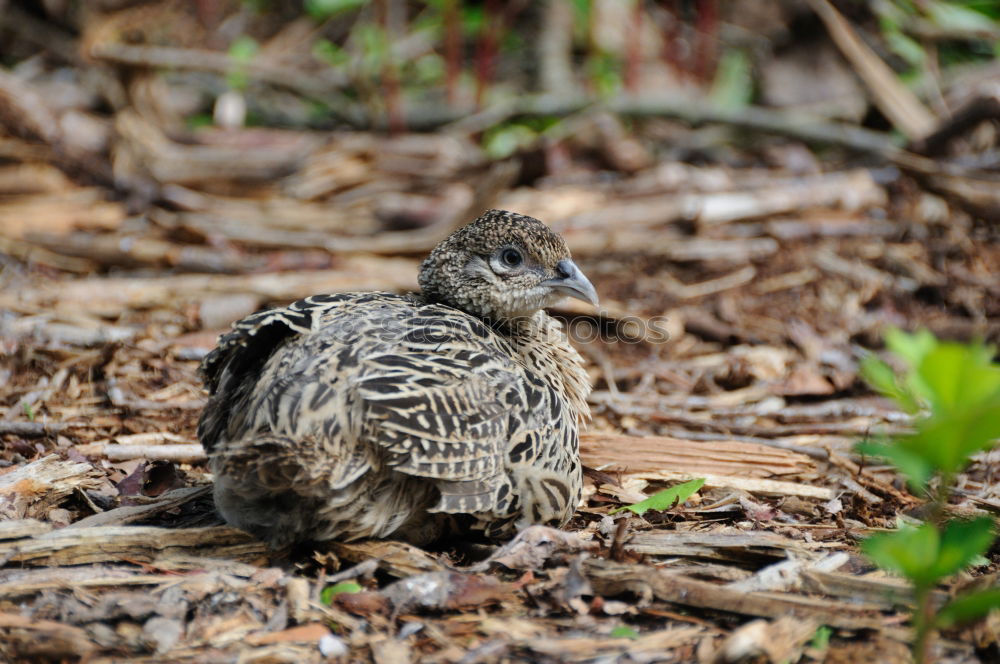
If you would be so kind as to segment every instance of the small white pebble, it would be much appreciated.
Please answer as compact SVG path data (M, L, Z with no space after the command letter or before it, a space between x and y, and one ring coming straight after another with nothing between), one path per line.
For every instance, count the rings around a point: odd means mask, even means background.
M243 126L246 119L247 107L245 98L239 91L229 90L220 95L216 100L213 110L213 119L216 125L223 128L238 128Z
M601 604L601 609L604 614L612 616L621 615L628 613L635 613L635 611L631 604L622 601L606 600Z
M321 654L325 657L340 657L348 654L348 648L345 642L340 638L332 634L328 634L320 638L318 645Z

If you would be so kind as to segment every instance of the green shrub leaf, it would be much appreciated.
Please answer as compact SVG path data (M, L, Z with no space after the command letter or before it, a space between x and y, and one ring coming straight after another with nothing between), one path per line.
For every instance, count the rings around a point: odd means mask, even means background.
M639 633L634 629L626 625L619 625L611 630L610 635L613 638L627 638L633 640L639 638Z
M995 29L995 23L986 15L970 7L966 7L957 2L932 2L926 4L926 10L932 22L945 31L965 32L986 31L991 31Z
M357 593L363 590L362 586L355 581L344 581L327 587L321 592L320 597L321 602L326 605L330 605L335 597L340 594L347 593Z
M972 520L952 520L946 523L941 534L938 555L931 566L930 573L938 578L943 578L963 569L988 549L994 538L994 521L989 517L982 517Z
M997 349L980 343L966 344L939 341L925 329L911 335L894 328L885 332L886 347L910 366L901 377L892 367L871 355L861 360L862 375L875 389L898 402L904 409L918 414L912 433L857 445L858 451L882 457L893 463L907 478L911 487L925 492L931 479L937 477L940 484L931 497L939 516L948 496L952 480L970 461L972 455L992 446L1000 437L1000 365L993 360ZM931 616L933 620L916 619L915 657L921 660L928 629L948 626L978 618L1000 607L1000 587L955 598L935 615L927 591L943 579L973 565L990 563L982 557L996 538L994 521L988 516L970 520L955 519L942 523L938 518L917 527L905 526L894 532L872 536L860 543L863 551L879 567L902 574L913 583L918 604L915 616Z
M919 587L929 587L940 579L934 575L933 565L937 559L940 543L940 534L932 524L924 524L918 527L905 526L896 531L871 536L861 543L861 547L865 554L881 568L900 573Z
M629 510L640 516L649 510L663 511L683 503L706 483L704 478L697 478L661 491L635 504L621 507L611 511L610 514L615 514L624 510Z
M743 51L731 47L724 52L719 62L710 94L711 103L720 108L731 109L738 109L746 107L753 98L753 79L751 60Z
M966 567L988 549L994 538L994 522L989 516L971 520L951 520L945 526L943 532L939 532L935 525L926 522L918 527L905 526L894 532L875 535L864 540L861 545L863 552L881 568L898 572L910 580L918 587L926 588Z
M935 466L918 450L912 450L902 442L891 444L867 442L856 444L855 449L860 453L880 457L892 463L906 477L911 488L917 493L923 493L935 470Z
M810 644L810 648L821 651L826 650L829 646L830 639L834 631L829 626L821 625L817 629L812 638Z
M936 625L944 628L978 619L984 616L992 610L1000 609L1000 589L995 588L975 592L958 597L945 606L938 614L936 620Z
M992 361L995 349L980 343L966 344L939 342L925 329L910 335L896 328L886 331L886 346L910 366L910 370L901 378L885 363L873 356L863 358L861 364L862 375L875 389L898 402L903 408L913 413L928 407L931 414L917 421L915 433L896 438L892 445L863 445L858 450L886 458L906 476L912 489L922 491L935 472L951 475L958 473L967 465L970 456L991 446L1000 436L1000 365Z
M934 335L924 328L912 334L909 334L897 328L890 328L885 331L884 338L886 346L891 352L901 358L912 368L917 368L923 361L925 356L937 346L938 342Z
M965 345L950 343L942 343L927 353L917 368L917 372L925 385L929 388L928 401L934 415L948 416L989 405L1000 406L1000 366L991 362L992 350L979 344Z
M305 0L304 7L306 12L316 20L325 20L331 17L344 12L356 9L364 5L364 0Z
M860 371L862 376L875 390L899 403L905 410L911 413L919 412L920 405L911 393L902 388L894 371L890 366L873 354L863 356L860 362Z

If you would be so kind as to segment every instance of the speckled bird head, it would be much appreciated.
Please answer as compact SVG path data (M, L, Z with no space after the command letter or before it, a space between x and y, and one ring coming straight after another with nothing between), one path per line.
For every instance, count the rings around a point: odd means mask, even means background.
M430 300L449 305L489 320L507 320L530 316L540 309L552 305L568 295L597 305L597 296L593 286L572 260L564 239L537 219L503 210L489 210L470 224L456 231L439 244L423 262L419 276L419 282L424 296Z

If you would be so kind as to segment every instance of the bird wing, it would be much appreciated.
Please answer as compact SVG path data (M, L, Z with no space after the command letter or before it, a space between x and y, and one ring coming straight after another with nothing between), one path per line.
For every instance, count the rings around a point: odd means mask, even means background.
M507 443L511 427L511 414L522 403L520 377L512 362L497 352L452 347L445 352L388 353L366 357L362 374L355 387L363 405L363 438L378 446L387 456L387 465L404 474L434 480L442 497L433 511L470 513L503 509L512 494L505 467ZM461 339L454 344L460 347L468 340Z
M431 481L441 494L436 511L459 513L505 510L514 495L505 469L512 414L525 408L523 376L508 347L482 322L449 307L421 305L408 298L382 293L312 297L281 309L260 312L237 323L201 365L212 396L199 424L199 436L209 453L250 464L255 436L267 441L269 463L253 472L267 474L272 490L285 486L312 486L318 480L330 490L342 490L363 475L383 467ZM287 457L292 472L276 461Z
M312 332L322 319L322 314L343 305L351 300L351 294L316 295L297 301L286 307L261 311L237 321L229 332L221 336L217 345L202 361L199 371L210 394L209 400L198 423L198 438L210 453L224 436L242 428L246 414L245 409L269 358L288 338Z

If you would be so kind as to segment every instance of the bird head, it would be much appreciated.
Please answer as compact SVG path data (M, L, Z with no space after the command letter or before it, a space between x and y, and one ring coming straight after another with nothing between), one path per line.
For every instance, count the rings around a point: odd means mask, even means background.
M501 210L489 210L473 222L454 232L438 245L423 262L419 275L419 282L424 296L431 300L452 306L486 319L502 321L532 316L538 310L551 305L568 296L597 305L598 299L594 287L573 261L563 238L535 218Z

